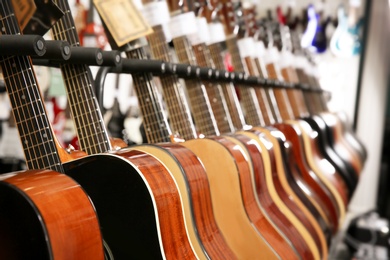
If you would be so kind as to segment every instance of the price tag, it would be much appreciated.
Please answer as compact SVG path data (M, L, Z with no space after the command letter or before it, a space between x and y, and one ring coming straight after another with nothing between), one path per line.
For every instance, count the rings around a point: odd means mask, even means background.
M226 39L226 37L224 29L222 23L211 23L207 26L209 27L209 31L210 39L208 43L209 45L220 42L224 42Z
M190 35L196 33L198 29L197 27L196 20L194 12L189 12L181 14L172 17L169 26L172 38L178 38L178 37Z
M239 51L241 58L250 57L255 57L256 52L255 51L254 41L253 38L249 37L247 37L237 41Z
M168 8L167 2L165 1L161 1L157 2L152 2L148 4L144 5L144 7L140 10L142 10L143 16L151 27L159 25L166 24L170 21L170 14Z
M133 40L140 38L152 33L152 29L149 24L145 21L142 15L135 6L131 0L93 0L96 8L107 27L115 42L118 46L122 46L128 43Z
M34 2L34 0L12 0L12 3L14 8L14 12L19 24L21 30L22 32L34 14L36 10L36 6Z
M208 31L208 26L206 18L202 17L198 18L196 18L197 32L188 36L189 39L192 45L196 45L209 42L210 38L209 29Z

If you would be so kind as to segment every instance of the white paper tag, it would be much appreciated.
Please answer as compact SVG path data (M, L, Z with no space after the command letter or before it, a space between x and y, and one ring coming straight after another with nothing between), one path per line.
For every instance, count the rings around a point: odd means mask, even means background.
M256 55L254 42L253 38L249 37L247 37L237 41L239 51L241 58L249 57L253 57Z
M197 32L197 27L195 15L193 12L187 12L187 13L176 15L178 16L171 17L171 19L169 25L171 36L173 39L179 37L193 34Z
M196 18L197 32L188 36L189 40L191 43L191 45L196 45L208 42L210 38L209 29L208 31L208 26L206 18L202 17L198 18Z
M220 42L224 42L226 39L226 37L224 29L222 23L211 23L207 25L209 30L210 40L206 43L209 45Z
M264 56L265 54L266 49L265 48L264 43L261 41L255 41L254 43L255 47L255 51L258 57L260 58Z
M144 5L144 6L141 10L144 17L147 22L150 26L153 26L165 24L169 22L170 20L170 15L166 1L160 1L158 2L152 2L148 4Z

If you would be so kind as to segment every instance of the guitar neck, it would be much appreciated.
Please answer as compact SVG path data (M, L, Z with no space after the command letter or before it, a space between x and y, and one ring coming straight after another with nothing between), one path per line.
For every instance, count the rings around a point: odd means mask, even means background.
M190 101L191 109L195 122L197 128L202 134L207 135L219 135L219 130L212 109L211 105L207 97L206 87L199 80L195 79L187 79L185 81L186 87ZM173 39L174 47L180 63L192 65L197 65L192 48L186 36L182 36Z
M30 58L26 56L8 56L6 57L0 57L0 64L3 73L5 84L11 104L12 110L19 133L24 152L27 165L29 169L51 169L60 172L64 172L54 136L46 111L38 85ZM18 23L15 16L11 2L7 0L0 3L0 20L2 27L2 34L7 35L12 35L21 34Z
M92 75L86 65L64 64L60 66L67 92L68 100L72 116L74 121L81 150L89 154L95 154L105 152L111 150L111 146L103 119L94 93ZM54 39L59 40L66 40L73 46L78 46L80 45L78 36L68 2L65 0L56 0L57 4L66 14L52 27Z
M305 117L309 115L305 102L303 94L301 90L297 89L288 89L287 92L290 103L291 104L295 119L296 118ZM286 82L295 83L299 83L296 73L291 66L289 67L283 68L281 69L281 73L283 78Z
M217 122L218 128L221 133L230 133L234 131L234 127L230 115L225 98L223 95L222 88L220 84L215 84L208 81L203 82L207 85L206 89L209 101L211 105L215 118ZM199 66L204 67L214 68L215 66L212 60L210 52L207 45L203 43L192 46L197 63Z
M162 75L160 78L164 97L167 107L170 119L170 123L174 132L179 134L181 138L188 140L195 139L197 136L195 128L186 99L183 86L175 75ZM162 26L158 25L153 27L153 34L148 35L148 39L152 56L157 60L162 60L168 62L173 62Z
M257 87L256 89L255 87L255 92L260 109L260 114L261 112L264 121L263 121L261 125L270 125L276 122L274 114L272 112L271 107L269 101L269 96L267 96L267 93L265 89ZM248 69L249 75L253 76L260 77L260 74L258 70L255 62L253 58L249 57L245 57L244 60Z
M132 73L133 85L137 94L139 106L142 114L145 131L148 142L151 143L170 142L171 131L164 113L163 114L162 103L157 94L157 86L156 86L151 73ZM126 51L126 56L131 59L147 59L144 47L141 47Z
M243 127L246 123L245 122L244 116L234 85L231 83L224 83L222 87L223 93L225 97L230 114L233 124L236 129L243 129ZM226 69L222 57L222 49L220 43L215 43L208 46L209 48L211 57L214 63L216 68L222 70Z
M282 122L283 120L287 120L295 118L294 117L292 107L288 98L287 91L284 89L276 89L278 88L272 89L272 88L268 90L274 95L276 101L274 104L275 109L277 109L278 113L277 122ZM273 63L270 63L266 65L266 69L268 76L268 78L272 79L279 80L281 79L278 73L277 69Z
M238 86L242 104L243 104L243 108L245 112L245 119L248 124L255 126L264 125L264 118L260 112L260 108L254 88L250 87L242 86ZM237 42L237 38L235 35L231 35L226 41L227 46L232 59L233 67L236 72L242 72L248 74L248 68L244 64L240 56Z

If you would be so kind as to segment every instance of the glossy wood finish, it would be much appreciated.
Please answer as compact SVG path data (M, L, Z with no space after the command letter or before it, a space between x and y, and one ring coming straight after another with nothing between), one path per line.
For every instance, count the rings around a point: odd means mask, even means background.
M249 218L268 243L278 254L283 259L298 259L299 254L291 242L276 224L280 220L286 221L282 224L291 228L291 224L277 208L268 194L266 184L265 187L265 192L258 194L255 183L256 179L256 175L264 175L264 169L262 160L258 153L260 151L255 147L255 141L243 135L234 134L220 138L214 137L213 139L218 141L228 148L234 157L245 156L249 163L249 172L245 168L245 164L240 168L239 175L244 206ZM240 150L232 150L236 144L239 146L244 154L240 155ZM275 222L272 220L274 219L278 220ZM267 205L264 208L263 204ZM271 211L276 208L276 211ZM271 217L268 215L274 215Z
M261 157L257 160L262 160L264 170L260 172L255 172L256 184L256 191L262 203L266 209L269 215L277 226L287 237L294 246L301 257L305 259L319 259L319 253L313 239L306 229L289 208L284 204L283 199L278 192L278 180L276 183L273 179L278 179L277 174L275 171L275 161L274 157L273 146L263 133L255 133L251 131L240 131L236 133L245 136L255 141L251 148L251 153L252 161L256 163L256 158ZM261 174L263 171L264 175Z
M198 257L202 258L205 253L207 258L216 259L214 258L236 259L236 257L227 244L223 236L216 223L212 206L209 184L205 170L201 162L196 155L186 148L178 144L158 144L156 145L140 145L128 148L146 152L154 157L164 164L171 172L177 184L181 195L183 199L183 207L185 212L184 216L188 216L185 219L187 226L193 228L187 228L193 245ZM201 243L194 243L199 236ZM195 248L200 246L205 248Z
M72 161L72 165L64 164L66 172L80 184L90 196L95 205L102 227L103 236L110 247L115 258L126 259L134 258L173 259L197 259L189 240L183 218L183 211L181 199L175 181L165 167L158 160L147 154L139 151L135 151L125 148L113 153L88 156L78 160Z
M273 131L273 129L265 128L256 128L252 131L259 131L263 132L272 144L274 149L275 166L275 170L277 173L277 180L273 179L278 188L277 190L287 207L289 207L294 213L294 214L305 227L312 237L315 243L321 257L327 258L327 249L326 240L319 224L305 205L297 194L298 189L294 189L291 181L291 174L287 172L285 161L285 155L284 157L280 148L284 147L280 145L281 142L277 139L283 138L282 134L278 131Z
M307 184L315 191L314 197L318 196L319 198L315 200L325 209L324 212L327 218L331 224L331 229L333 233L337 232L339 224L339 211L338 206L336 200L334 196L331 192L322 182L309 166L306 159L305 155L305 151L303 145L302 134L300 130L296 125L292 124L275 124L274 127L280 130L285 136L287 141L291 142L296 163L302 173L302 177ZM310 154L307 156L311 156Z
M253 226L247 216L241 197L240 183L238 170L240 164L246 164L246 161L234 161L226 147L213 140L207 139L198 139L184 142L183 145L193 151L201 160L206 170L210 185L211 195L215 217L218 225L226 240L232 250L239 259L255 259L259 258L270 259L276 259L277 256L257 230ZM223 168L221 168L221 162L223 162ZM218 154L218 159L214 156Z
M307 155L311 155L306 157L311 168L316 172L318 177L321 178L323 183L325 183L335 197L339 207L340 217L339 223L341 224L345 216L345 212L348 201L349 196L348 192L348 188L343 180L336 170L336 169L327 159L323 157L322 153L320 150L320 143L317 141L319 137L317 132L313 131L313 130L308 123L304 121L300 121L299 126L302 132L302 136L304 140L304 147Z
M49 170L31 170L18 172L0 182L0 223L2 232L0 232L0 259L6 259L104 259L102 239L99 224L94 207L85 191L74 180L63 174Z

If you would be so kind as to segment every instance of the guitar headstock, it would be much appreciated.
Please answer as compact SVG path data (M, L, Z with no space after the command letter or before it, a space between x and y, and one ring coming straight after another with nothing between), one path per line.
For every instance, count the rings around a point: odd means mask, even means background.
M218 3L219 7L218 11L218 17L219 21L223 24L225 30L225 34L228 35L236 34L238 29L236 15L235 11L235 7L237 4L237 2L233 2L233 0L220 0L222 1L213 0L213 2Z
M168 8L172 16L173 15L189 12L191 10L189 6L189 1L185 0L166 0L167 2Z
M244 27L243 30L245 31L245 35L249 37L254 37L257 33L258 29L256 18L256 7L254 4L247 2L243 2L242 5L242 15L244 23Z

